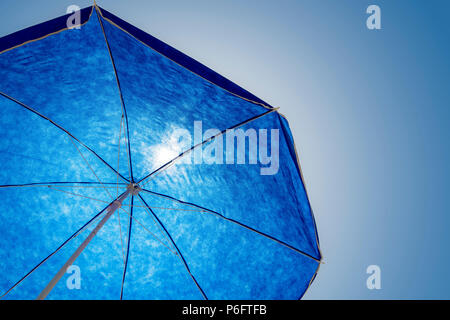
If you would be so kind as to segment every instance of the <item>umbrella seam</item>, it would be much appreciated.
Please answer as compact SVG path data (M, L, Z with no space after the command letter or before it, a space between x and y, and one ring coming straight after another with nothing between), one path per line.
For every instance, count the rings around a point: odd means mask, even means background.
M135 36L118 25L109 19L103 16L102 8L95 6L98 8L103 19L110 23L112 25L124 32L145 46L164 57L175 63L184 69L185 69L203 79L229 93L239 98L248 102L262 107L266 109L272 110L274 108L267 105L263 103L252 100L241 96L217 84L193 71L170 58L139 39Z
M295 153L297 166L298 167L298 171L300 175L300 179L301 179L308 203L309 204L311 213L312 219L314 226L316 245L319 252L321 258L320 261L324 260L323 259L322 251L321 251L319 239L318 234L317 225L313 210L311 204L303 174L302 168L301 167L299 158L298 153L294 139L292 138L292 142ZM289 123L288 119L282 114L278 112L278 114L282 117ZM282 122L280 122L281 125L284 129L284 126Z
M309 254L301 250L290 245L285 242L251 227L234 219L228 218L222 214L218 212L212 210L192 203L183 201L175 198L171 196L144 189L141 190L151 194L158 195L172 200L186 205L194 206L214 214L215 215L228 221L238 225L256 233L267 238L288 248L309 258L315 261L320 263L322 261L316 258Z
M49 118L40 113L36 110L23 103L16 99L0 91L0 95L14 102L20 106L26 109L44 119L48 121L59 129L78 142L93 154L106 165L123 179L124 181L129 182L126 178L125 178L119 173L109 164L92 149L85 144L73 135L67 130Z
M114 72L119 93L121 101L122 109L122 115L125 115L127 133L128 153L129 162L130 168L130 177L132 182L134 182L132 162L131 153L130 141L129 126L128 117L124 99L119 78L114 59L104 28L103 23L101 20L101 12L100 15L98 13L97 15L102 31L110 57ZM98 8L96 4L94 4L97 14L98 12Z
M148 210L143 202L141 198L138 198L144 206L145 211L149 214L152 219L152 220L158 228L161 233L166 240L168 244L169 242L170 244L170 240L168 239L166 234L164 234L163 230L161 228L160 223L159 225L153 216ZM155 208L154 206L153 208Z
M178 247L170 234L163 224L154 212L148 205L141 195L139 193L139 197L147 207L160 224L171 240L176 249L179 254L180 258L182 261L186 269L190 275L192 279L200 291L206 301L208 298L198 282L192 273L183 255Z
M123 299L123 292L126 274L129 256L129 252L131 235L133 210L133 207L131 206L130 212L128 233L127 250L125 263L123 273L121 285L120 301L121 300ZM131 200L131 205L133 205L134 195L132 195Z

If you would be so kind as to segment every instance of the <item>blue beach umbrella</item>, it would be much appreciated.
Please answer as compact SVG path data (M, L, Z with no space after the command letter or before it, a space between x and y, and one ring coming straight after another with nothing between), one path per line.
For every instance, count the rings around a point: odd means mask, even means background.
M275 108L191 58L95 5L23 30L0 39L0 238L0 296L5 299L300 299L317 274L321 259L316 227L304 184L292 135L287 121Z

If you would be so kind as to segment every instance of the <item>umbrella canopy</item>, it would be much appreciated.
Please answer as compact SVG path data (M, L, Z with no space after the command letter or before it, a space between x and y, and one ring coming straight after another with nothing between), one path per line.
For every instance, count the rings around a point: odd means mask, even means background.
M26 29L0 39L0 238L0 293L4 299L35 299L64 265L70 265L47 296L51 299L298 299L304 294L317 273L321 258L315 222L304 185L292 136L287 120L273 107L189 57L95 5L81 10L80 28L68 29L68 15ZM82 249L74 262L69 259L78 248Z

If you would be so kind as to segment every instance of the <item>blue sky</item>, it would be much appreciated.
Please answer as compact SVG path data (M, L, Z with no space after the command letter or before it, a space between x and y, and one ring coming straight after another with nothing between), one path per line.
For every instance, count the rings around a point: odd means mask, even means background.
M450 298L448 269L450 264L449 242L450 206L448 199L450 172L448 142L450 135L449 119L450 83L448 1L371 0L295 1L112 1L103 0L99 5L198 60L276 107L289 119L298 150L306 185L317 222L325 264L304 298L362 299ZM18 1L0 4L0 37L61 15L69 5L89 6L91 1ZM366 29L366 8L372 4L380 5L382 30ZM381 290L367 290L366 285L366 268L373 263L381 268Z

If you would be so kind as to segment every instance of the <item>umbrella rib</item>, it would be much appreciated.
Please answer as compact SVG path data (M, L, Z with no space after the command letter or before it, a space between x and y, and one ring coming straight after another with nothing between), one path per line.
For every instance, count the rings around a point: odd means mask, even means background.
M131 156L130 137L129 130L129 126L127 113L123 96L120 82L114 59L112 53L104 28L103 23L100 17L101 15L98 10L97 4L94 4L97 14L97 15L102 31L106 44L111 60L115 76L121 102L122 110L122 114L125 115L126 127L127 134L128 154L130 170L131 179L132 183L134 180L133 176L133 172Z
M108 204L108 205L88 221L74 233L67 239L55 250L40 262L34 267L18 281L1 296L0 297L1 300L4 297L16 287L21 283L49 259L59 251L69 242L83 232L88 225L89 225L96 219L108 208L110 204Z
M162 245L165 247L174 254L177 255L177 252L168 247L167 245L152 232L147 228L145 227L143 223L142 223L133 216L132 218L131 215L125 209L121 208L122 211L128 215L128 217L129 217L139 225L148 233L153 237ZM134 208L139 207L134 205L133 205L133 206L129 208Z
M42 118L48 121L59 129L66 133L68 135L79 143L93 154L106 165L123 179L126 182L130 182L125 178L119 173L109 164L100 156L92 149L85 144L77 138L67 130L49 118L42 114L36 110L28 106L22 102L0 91L0 95L14 102L24 108L32 112Z
M117 212L119 227L119 232L121 243L122 252L122 256L124 264L125 264L125 255L123 239L122 234L122 230L120 218L120 212Z
M65 190L61 190L51 186L48 186L49 189L61 192L67 194L80 197L91 200L97 201L98 202L107 203L109 202L98 199L83 195L66 191Z
M190 269L183 255L168 231L165 227L163 223L162 223L154 212L148 205L141 195L139 193L138 195L139 197L159 223L166 233L170 239L172 243L176 249L181 260L190 276L201 293L205 300L208 300L207 296L190 270Z
M116 186L82 186L64 185L54 185L48 184L50 185L37 185L27 186L30 187L48 187L57 186L63 188L69 188L86 189L106 189L104 188L112 189L116 189ZM26 186L21 186L24 187L28 187Z
M66 188L97 188L102 189L107 188L116 189L116 186L104 187L106 186L72 186L62 185L62 183L57 184L55 183L42 183L44 184L37 183L32 184L18 185L0 185L0 189L10 188L23 187L43 187L71 195L81 197L103 203L109 203L106 201L91 197L59 189L55 188L56 185L59 188L65 187ZM151 208L160 209L172 210L191 211L203 211L201 210L186 210L174 208L153 207ZM135 207L146 208L145 206L141 206L133 205ZM122 206L130 206L132 205L124 204ZM116 184L114 183L108 183L111 184ZM72 182L67 182L70 183Z
M216 138L224 134L229 130L232 130L242 126L278 110L280 108L273 108L259 115L252 117L233 126L223 130L217 134L212 136L209 138L193 146L185 151L181 153L176 157L171 160L155 170L137 182L139 183L143 182L150 177L161 171L166 169L172 165L176 161L180 159L191 152L195 149Z
M15 184L4 185L0 185L0 189L3 188L27 187L47 187L53 185L58 185L62 187L85 188L104 188L101 186L65 186L68 184L72 184L93 185L97 185L100 183L96 182L39 182L37 183ZM105 185L115 185L107 188L116 188L116 183L102 183ZM123 183L120 184L125 186L127 186Z
M101 184L103 188L104 186L99 178L90 164L79 149L75 143L71 139L71 141L77 150L78 152L86 163L91 171L97 179L100 184ZM104 188L104 189L111 198L113 199L113 197L107 188Z
M142 201L142 199L140 198L138 198L144 206L145 210L150 216L152 219L152 220L158 228L165 239L166 239L167 243L171 242L170 241L167 237L167 236L163 231L161 227L157 222L151 213Z
M169 199L173 201L187 205L196 207L203 210L204 212L208 212L216 216L246 229L267 238L288 248L309 258L317 262L321 262L322 261L305 252L290 245L285 242L278 239L258 230L251 227L234 219L228 218L220 213L203 207L192 203L183 201L170 196L145 189L142 189L142 191Z
M131 200L131 206L129 220L128 237L127 244L127 248L125 261L124 265L122 281L121 280L121 285L120 300L124 299L123 298L123 291L125 279L127 268L129 256L130 243L132 226L133 209L134 195L132 195Z

